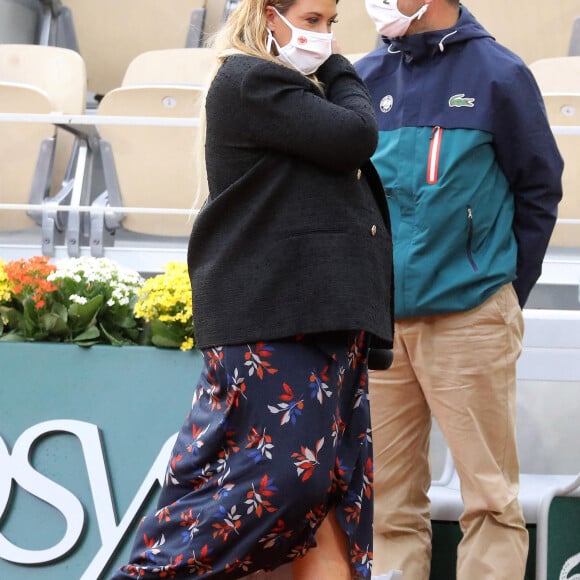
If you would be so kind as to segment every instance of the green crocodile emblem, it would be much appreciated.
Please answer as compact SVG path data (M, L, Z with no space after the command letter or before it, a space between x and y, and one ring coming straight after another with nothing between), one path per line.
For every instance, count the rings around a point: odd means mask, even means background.
M458 94L453 96L449 100L449 107L466 107L473 108L475 105L475 98L465 97L465 94Z

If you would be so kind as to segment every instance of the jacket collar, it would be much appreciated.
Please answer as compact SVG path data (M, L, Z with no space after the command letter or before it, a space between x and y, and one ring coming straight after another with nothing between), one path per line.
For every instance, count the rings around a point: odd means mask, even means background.
M455 26L447 29L432 31L394 38L382 37L383 41L388 46L388 52L392 54L401 53L406 62L418 61L431 58L437 54L443 53L450 45L462 43L475 38L487 38L492 37L476 20L465 6L461 6L459 19Z

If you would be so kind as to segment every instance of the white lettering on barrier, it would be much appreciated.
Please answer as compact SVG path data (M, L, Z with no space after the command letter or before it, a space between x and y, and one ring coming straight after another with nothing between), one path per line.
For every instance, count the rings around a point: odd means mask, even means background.
M572 576L569 575L573 568L574 568L580 564L580 552L567 560L564 565L561 571L559 580L580 580L580 573L576 573Z
M156 483L163 484L168 459L176 437L172 435L164 444L121 521L117 522L100 433L97 425L75 420L55 420L37 424L23 432L14 445L11 454L0 436L0 464L5 466L0 474L0 521L8 508L13 482L26 491L57 509L65 518L66 528L62 539L52 547L41 550L28 550L16 546L0 532L0 558L19 564L41 564L51 562L63 557L75 547L83 532L85 516L83 506L76 496L66 489L35 470L30 463L30 452L37 440L51 433L60 432L72 434L79 439L84 457L102 545L84 573L80 580L93 580L99 577L116 551L128 529Z
M66 521L66 533L59 543L52 547L44 550L28 550L20 548L11 543L4 535L0 533L0 557L12 562L23 564L37 564L54 560L68 553L76 544L82 533L84 522L84 512L83 507L79 500L70 492L38 472L32 467L29 461L29 454L32 447L37 438L47 432L43 428L45 424L39 424L25 431L16 442L10 455L6 446L2 441L2 447L6 454L4 459L10 468L3 473L8 476L8 486L11 487L11 479L18 485L32 495L55 507L64 517ZM2 516L7 506L6 501L1 511ZM64 429L55 429L68 431L68 425L63 425ZM48 430L54 432L54 428Z
M14 563L26 565L49 563L63 557L74 548L82 534L85 516L83 506L76 496L34 469L29 460L30 452L37 440L51 433L62 432L74 435L79 439L84 457L102 545L79 580L94 580L99 578L118 547L135 517L147 499L150 491L156 483L163 484L168 459L176 438L176 433L165 442L120 523L117 525L115 511L99 429L93 424L75 420L56 420L40 423L26 430L16 441L11 454L0 436L0 465L4 466L0 474L0 522L9 506L13 481L32 495L53 506L64 516L66 523L65 535L57 544L45 550L27 550L14 545L0 531L0 558ZM580 574L569 575L572 569L580 563L580 554L576 554L565 563L560 574L560 580L580 580Z
M146 476L119 525L112 528L105 534L101 534L102 545L80 580L94 580L99 577L113 555L139 510L146 501L150 491L157 481L162 486L164 479L170 454L178 434L173 434L165 443Z

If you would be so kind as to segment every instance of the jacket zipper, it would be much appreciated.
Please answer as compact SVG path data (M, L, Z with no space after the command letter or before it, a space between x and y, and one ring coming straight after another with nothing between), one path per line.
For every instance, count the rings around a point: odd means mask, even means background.
M427 168L427 183L431 185L436 184L438 180L438 175L441 146L443 131L442 127L437 126L433 127L432 131Z
M473 257L472 249L473 231L473 214L471 206L467 206L468 233L467 240L467 248L466 246L467 257L474 271L478 271L478 268Z

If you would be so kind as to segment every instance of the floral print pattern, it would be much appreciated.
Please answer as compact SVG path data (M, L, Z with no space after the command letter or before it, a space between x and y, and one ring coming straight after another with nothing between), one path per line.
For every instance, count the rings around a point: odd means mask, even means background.
M367 382L368 336L362 332L331 335L308 335L287 340L211 348L203 351L204 368L194 394L192 407L179 434L168 465L165 484L160 495L157 512L141 520L130 561L113 575L114 580L173 578L239 578L260 570L271 570L301 556L316 545L315 532L330 509L335 507L337 519L349 538L353 578L371 578L373 474Z

